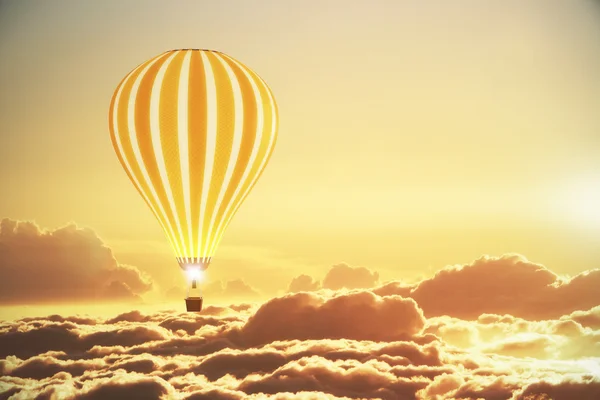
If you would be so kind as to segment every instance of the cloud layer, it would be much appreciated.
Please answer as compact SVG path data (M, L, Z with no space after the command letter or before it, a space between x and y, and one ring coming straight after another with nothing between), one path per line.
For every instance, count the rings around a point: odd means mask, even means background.
M139 295L151 289L152 283L147 275L134 267L117 263L111 251L92 230L78 227L73 224L51 231L42 231L35 223L3 219L0 223L0 303L26 303L95 300L140 300Z
M521 255L508 254L499 257L485 256L469 264L448 266L438 271L433 277L425 279L417 284L407 284L401 281L390 281L375 288L378 278L377 273L363 267L355 268L342 264L333 266L327 274L321 285L309 276L303 275L293 278L288 291L316 291L326 288L334 289L349 288L372 288L373 292L381 296L395 295L414 298L426 317L449 316L464 319L473 320L486 313L503 315L507 314L518 317L534 320L554 318L580 310L588 310L600 303L600 269L589 270L570 278L559 276L543 265L531 262Z
M426 318L415 300L396 295L378 295L371 290L292 292L261 304L224 307L209 306L200 314L169 311L147 314L135 310L109 318L57 315L2 322L0 329L0 398L20 399L41 398L75 399L379 399L443 400L448 399L596 399L600 394L600 331L597 324L600 307L574 312L555 319L532 321L508 315L485 314L472 321L446 316Z
M0 399L159 399L194 400L289 399L540 400L599 399L600 391L600 270L591 270L571 278L560 277L547 268L516 255L483 257L467 265L449 266L415 285L396 281L380 284L378 272L341 263L332 267L320 282L307 275L298 276L289 284L288 293L261 303L235 304L228 307L206 306L202 313L159 312L146 314L134 309L109 318L55 315L0 322ZM117 263L112 253L92 231L72 225L52 231L41 231L34 223L3 220L0 224L0 303L19 303L41 301L136 300L153 285L138 269ZM203 288L207 299L259 299L261 294L241 280L210 283ZM185 294L175 287L170 294L179 298Z

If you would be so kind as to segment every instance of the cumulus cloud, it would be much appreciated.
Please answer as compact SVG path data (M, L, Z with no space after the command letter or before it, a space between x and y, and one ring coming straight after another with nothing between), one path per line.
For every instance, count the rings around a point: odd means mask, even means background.
M597 330L600 330L600 306L598 306L586 311L575 311L570 314L568 318L578 323L584 327L586 327Z
M341 289L352 289L371 288L377 285L379 280L379 274L376 272L364 267L352 267L345 263L341 263L331 267L325 276L322 283L305 274L299 275L292 280L288 288L288 292L315 291L322 289L338 290Z
M424 321L423 315L414 301L397 296L380 297L368 291L356 291L327 297L314 293L297 293L274 299L264 304L248 321L242 331L244 339L253 344L269 342L275 340L333 338L345 338L361 340L391 340L415 334L422 328Z
M580 310L586 310L600 304L600 269L590 270L570 278L560 277L542 265L534 263L519 255L505 255L500 257L484 256L470 264L465 265L449 266L439 271L432 277L410 287L400 283L390 283L374 289L374 293L382 295L397 294L415 299L427 317L447 315L463 319L477 319L480 315L485 313L502 315L506 314L536 320L555 318Z
M500 257L484 256L469 264L448 266L437 272L433 277L425 279L416 284L409 284L399 281L387 282L377 287L379 277L378 273L363 267L351 267L346 264L335 265L327 273L321 284L308 275L301 275L292 279L287 292L317 291L324 289L338 290L344 288L373 288L372 292L380 296L396 295L413 298L427 317L433 317L446 315L464 319L476 319L482 314L512 315L533 320L556 318L581 310L587 310L600 304L600 269L589 270L570 278L559 276L543 265L531 262L521 255L509 254ZM596 310L593 314L578 317L587 324L600 325L600 313Z
M293 293L307 291L316 291L320 289L320 283L308 275L303 274L296 277L291 281L287 291Z
M323 280L322 284L323 288L335 290L345 288L349 289L364 288L370 288L376 285L379 279L379 274L364 267L352 267L344 263L343 263L332 266Z
M134 267L117 263L112 252L91 229L80 228L73 224L51 231L43 231L35 223L3 219L0 223L0 303L9 304L17 304L59 301L122 300L140 300L139 295L151 290L152 284L148 276Z

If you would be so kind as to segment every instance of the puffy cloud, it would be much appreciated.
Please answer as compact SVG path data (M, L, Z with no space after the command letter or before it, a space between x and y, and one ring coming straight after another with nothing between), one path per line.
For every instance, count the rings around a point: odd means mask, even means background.
M59 301L104 300L140 300L139 295L151 290L152 284L148 276L134 267L120 264L115 259L112 252L91 229L80 228L73 224L51 231L42 231L35 223L3 219L0 223L0 303L20 304Z
M340 263L331 267L324 278L322 284L307 275L303 274L296 277L292 280L288 288L288 292L317 291L321 289L337 290L342 289L351 289L372 288L378 284L379 274L376 272L364 267L352 267L344 263Z
M464 383L464 378L450 374L440 374L433 379L426 387L418 391L416 394L419 399L441 400L445 397L444 395L457 389Z
M421 329L425 321L421 312L414 301L397 296L380 297L368 291L356 291L348 293L337 294L330 298L314 293L296 293L273 299L263 305L248 321L241 331L245 341L254 344L266 343L276 340L334 338L346 338L360 340L391 340L413 335Z
M600 306L597 306L587 311L574 311L569 317L570 319L579 323L584 327L588 327L596 330L600 330Z
M483 313L515 316L535 320L554 318L579 310L586 310L600 304L600 269L587 271L569 279L560 277L542 265L533 263L519 255L506 255L499 257L485 256L467 265L449 266L437 272L432 278L426 279L409 289L406 285L390 283L381 287L374 289L375 293L382 295L397 294L414 298L427 317L447 315L463 319L476 319Z
M17 324L0 335L0 358L12 355L19 357L29 357L50 351L63 351L69 353L86 351L95 346L131 346L152 341L165 339L171 336L169 331L155 325L142 325L132 324L124 326L120 325L94 329L84 329L80 326L69 322L60 323L46 322L38 323L34 321L25 325Z
M600 398L600 378L596 376L595 378L579 379L578 380L568 379L563 380L557 383L543 381L530 384L516 396L516 400L542 399L565 400L575 399L586 400L594 400Z
M133 400L158 399L173 392L171 386L161 378L141 376L137 377L132 377L126 376L102 380L98 382L87 391L83 391L75 397L78 400L102 400L106 399L123 400Z
M417 284L408 284L398 281L388 282L376 287L379 278L378 273L363 267L354 268L344 264L335 265L328 272L321 285L310 276L301 275L293 279L288 288L288 292L315 291L322 289L338 290L344 288L372 288L373 293L380 296L395 295L414 298L426 317L449 316L471 320L477 319L482 314L510 315L531 320L540 320L559 317L581 310L587 310L600 304L600 292L595 288L600 287L600 269L590 270L569 278L559 276L544 266L531 262L521 255L508 254L500 257L484 256L469 264L463 265L447 266L436 273L433 277L423 280ZM600 310L574 316L587 326L600 327Z
M320 289L320 282L313 280L313 278L307 275L303 274L294 278L291 282L288 288L288 292L297 293L295 292L312 291L316 291Z
M378 282L379 278L379 274L364 267L352 267L346 264L342 263L341 264L335 265L330 269L323 280L322 287L326 289L338 290L344 288L350 289L363 288L373 288Z
M246 393L262 393L273 394L284 391L326 391L336 396L345 396L353 398L377 398L386 399L411 398L419 390L427 385L427 380L409 379L397 376L387 364L375 361L368 361L364 363L353 361L331 361L316 357L311 357L292 362L272 373L259 376L249 376L238 387Z
M405 297L409 297L415 285L412 285L397 281L391 281L393 282L388 282L372 290L374 293L380 296L399 295Z

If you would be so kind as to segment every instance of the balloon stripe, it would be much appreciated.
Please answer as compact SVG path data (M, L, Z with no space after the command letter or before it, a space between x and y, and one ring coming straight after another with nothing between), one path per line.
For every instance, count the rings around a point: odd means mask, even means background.
M243 100L240 86L230 66L216 53L214 58L218 59L227 74L232 90L234 101L233 108L228 105L222 105L227 110L233 110L233 140L230 154L227 162L225 174L223 178L209 224L209 230L204 240L203 250L209 251L210 241L212 236L219 210L223 203L223 199L228 188L237 162L241 147L242 141L244 113ZM227 132L221 133L224 138L231 138L230 132ZM208 258L212 256L212 254L207 253Z
M207 131L207 88L205 68L203 64L201 55L199 51L193 51L191 59L189 82L188 125L189 161L190 181L190 194L191 198L192 212L190 223L193 227L191 241L194 246L192 258L192 263L199 263L199 250L196 246L201 241L198 221L200 221L205 162Z
M189 140L188 113L189 111L187 106L189 97L189 83L191 59L192 52L187 50L182 64L178 90L178 124L179 130L178 134L179 144L179 155L181 159L179 165L181 173L181 184L183 192L183 198L185 209L185 224L187 228L186 245L185 244L186 253L186 257L190 258L194 256L193 252L192 237L191 209L190 198L190 169L188 144Z
M213 169L216 148L217 124L217 110L216 105L218 100L217 95L215 79L212 66L205 53L201 51L201 55L205 69L205 75L207 96L206 107L207 105L206 132L205 165L203 181L201 205L199 229L199 239L197 243L197 256L202 264L205 262L205 258L201 251L201 243L204 236L204 230L203 230L209 191Z

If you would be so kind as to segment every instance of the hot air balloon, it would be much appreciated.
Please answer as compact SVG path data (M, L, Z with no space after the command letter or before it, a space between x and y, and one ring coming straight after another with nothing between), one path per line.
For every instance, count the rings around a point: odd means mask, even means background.
M188 290L186 301L187 311L201 311L203 299L198 285L203 271L207 269L228 225L258 180L270 158L276 142L278 127L278 112L274 96L264 80L248 67L226 54L214 50L180 49L165 52L143 63L126 75L115 91L109 108L109 124L111 140L119 160L127 175L160 224L181 268L187 274Z

